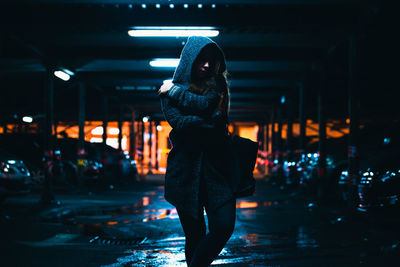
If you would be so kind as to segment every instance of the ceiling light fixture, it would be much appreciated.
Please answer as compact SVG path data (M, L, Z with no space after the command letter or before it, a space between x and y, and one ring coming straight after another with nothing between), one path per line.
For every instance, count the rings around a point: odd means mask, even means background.
M155 59L154 59L149 62L150 66L155 67L166 67L173 68L177 67L179 63L179 59L171 58L157 58Z
M32 123L33 122L33 118L29 116L24 116L22 119L22 121L28 123Z
M71 79L69 78L75 74L73 72L66 69L64 69L60 70L54 71L54 75L59 78L65 81L69 81L67 80Z
M180 37L197 36L201 36L214 37L219 35L219 31L214 28L216 27L135 27L127 33L132 37Z

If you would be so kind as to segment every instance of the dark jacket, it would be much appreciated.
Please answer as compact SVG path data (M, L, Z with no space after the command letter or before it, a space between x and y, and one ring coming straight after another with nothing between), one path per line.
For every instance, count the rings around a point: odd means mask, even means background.
M167 94L160 95L162 108L165 118L172 128L169 136L172 143L172 148L168 155L165 179L165 199L178 209L190 213L193 217L198 218L199 204L199 193L200 179L205 179L208 205L212 210L218 207L233 197L230 181L229 166L228 139L226 127L226 120L216 108L219 101L219 94L214 90L209 90L205 96L192 93L187 90L190 86L192 65L200 51L207 45L214 45L219 49L223 60L222 69L225 70L225 62L222 51L213 41L205 37L190 37L182 51L179 65L175 71L173 81L174 85Z

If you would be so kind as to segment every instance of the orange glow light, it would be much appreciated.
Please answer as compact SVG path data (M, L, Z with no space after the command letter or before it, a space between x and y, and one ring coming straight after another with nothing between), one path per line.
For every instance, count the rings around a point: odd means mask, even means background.
M236 204L236 208L254 208L258 206L258 204L259 203L255 202L242 201Z

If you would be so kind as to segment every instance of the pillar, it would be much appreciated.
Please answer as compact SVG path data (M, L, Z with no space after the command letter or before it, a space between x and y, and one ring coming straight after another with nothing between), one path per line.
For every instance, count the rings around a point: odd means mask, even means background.
M53 176L52 172L53 156L53 148L54 144L52 131L54 119L54 68L49 66L48 66L46 70L46 78L45 101L45 112L46 110L45 119L44 141L45 171L45 175L44 186L43 191L41 197L41 203L46 205L54 202L55 198L52 191L52 182Z
M300 129L299 138L299 149L300 153L304 153L305 149L306 126L306 122L304 114L304 97L305 95L304 84L305 83L301 82L299 84L299 125Z
M78 157L77 156L78 176L78 188L82 190L84 187L84 179L83 170L84 166L85 148L85 134L84 130L86 113L86 87L84 83L80 82L79 85L79 107L78 118L79 134L78 149L77 153Z

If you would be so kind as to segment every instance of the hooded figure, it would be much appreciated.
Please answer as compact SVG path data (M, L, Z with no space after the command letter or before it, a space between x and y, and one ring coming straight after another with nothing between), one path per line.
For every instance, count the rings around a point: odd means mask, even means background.
M217 107L221 94L225 94L226 105L229 110L229 91L223 92L217 82L210 82L201 95L191 92L191 86L193 82L193 65L197 57L205 47L212 46L220 65L217 72L222 75L226 68L225 57L218 45L210 39L205 37L189 37L185 46L182 51L179 64L176 69L173 78L173 85L167 94L160 94L161 105L165 118L172 127L169 137L173 146L168 155L165 182L165 199L181 211L191 214L197 220L199 216L199 211L204 209L200 206L200 182L202 178L205 186L205 200L209 209L213 210L234 198L232 187L232 169L229 165L231 161L229 157L228 136L227 126L228 122L227 112L223 113Z

